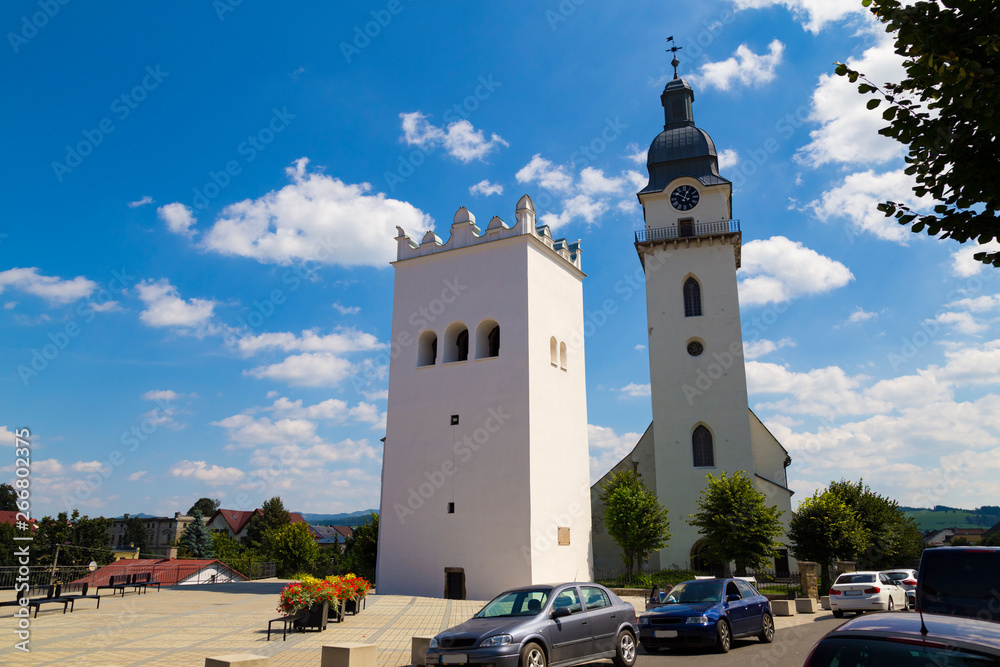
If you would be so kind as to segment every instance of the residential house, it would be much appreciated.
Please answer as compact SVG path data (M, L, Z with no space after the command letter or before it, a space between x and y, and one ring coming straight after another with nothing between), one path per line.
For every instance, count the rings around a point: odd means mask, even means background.
M176 547L171 545L176 543L189 524L193 521L193 517L176 512L173 517L139 517L143 522L147 532L147 547L142 551L143 555L152 555L166 557L176 557ZM114 549L131 548L130 543L126 542L125 535L130 515L125 513L122 518L115 518L111 531L110 546Z
M247 542L247 528L253 516L258 514L263 515L263 510L259 508L250 511L226 509L219 508L206 522L207 527L214 533L225 533L241 543ZM306 523L300 513L290 512L290 523Z
M970 544L979 544L982 540L986 529L980 528L948 528L931 531L924 536L924 542L927 547L933 547L948 546L952 544L952 540L956 537L963 537L967 539Z

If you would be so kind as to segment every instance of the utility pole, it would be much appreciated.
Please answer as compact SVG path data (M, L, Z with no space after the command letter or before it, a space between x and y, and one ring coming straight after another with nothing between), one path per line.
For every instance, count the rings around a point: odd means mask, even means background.
M60 545L56 543L56 549L54 557L50 576L49 585L53 585L55 582L56 572L58 560Z

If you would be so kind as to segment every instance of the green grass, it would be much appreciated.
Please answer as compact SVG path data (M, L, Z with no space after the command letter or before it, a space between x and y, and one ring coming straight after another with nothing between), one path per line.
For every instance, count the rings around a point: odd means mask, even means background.
M925 533L932 530L938 530L948 528L988 528L1000 521L1000 516L978 514L967 510L946 510L942 511L926 510L908 510L904 513L916 521L921 531Z

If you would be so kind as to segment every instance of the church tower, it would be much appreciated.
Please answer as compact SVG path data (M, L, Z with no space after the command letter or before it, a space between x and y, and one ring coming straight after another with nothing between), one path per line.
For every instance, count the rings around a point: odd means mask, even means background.
M418 244L397 227L387 425L383 462L377 583L380 593L488 600L507 588L535 583L591 579L589 467L584 361L582 280L579 243L553 239L546 225L537 228L532 200L525 195L518 203L513 226L495 216L482 231L464 206L455 215L447 244L429 230Z

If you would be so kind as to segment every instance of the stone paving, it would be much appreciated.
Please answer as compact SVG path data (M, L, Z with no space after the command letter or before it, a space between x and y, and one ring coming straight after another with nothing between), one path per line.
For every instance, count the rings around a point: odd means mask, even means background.
M232 653L251 653L270 657L270 665L319 665L322 645L349 642L374 643L378 648L378 667L393 667L409 665L411 638L416 635L432 635L468 619L485 603L481 601L458 601L402 596L370 595L361 614L345 616L344 623L331 623L325 632L292 633L282 642L280 631L266 642L267 621L282 615L275 611L279 592L286 582L272 580L246 583L171 587L143 594L127 593L125 597L102 595L100 610L93 599L78 601L75 612L63 614L60 606L46 605L31 622L30 654L15 649L13 607L0 607L3 619L0 623L0 665L202 666L206 657ZM818 614L775 619L778 629L830 616L829 611ZM641 612L642 598L627 598ZM1 591L0 599L13 599L12 591Z

